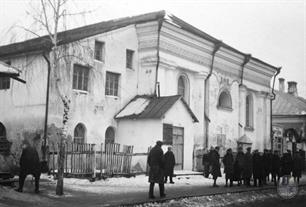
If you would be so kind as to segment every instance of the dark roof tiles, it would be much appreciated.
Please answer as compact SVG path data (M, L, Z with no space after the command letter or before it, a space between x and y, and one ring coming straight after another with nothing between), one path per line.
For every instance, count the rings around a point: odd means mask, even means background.
M297 97L293 95L287 93L276 91L275 92L276 96L274 101L272 102L273 106L272 113L274 115L306 115L306 101L305 99L301 97Z

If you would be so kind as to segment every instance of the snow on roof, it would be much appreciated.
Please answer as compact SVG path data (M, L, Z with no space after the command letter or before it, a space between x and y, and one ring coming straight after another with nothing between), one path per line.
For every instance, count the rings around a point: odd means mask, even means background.
M136 115L137 115L144 111L145 108L149 105L150 101L149 99L143 98L137 98L130 102L120 113L116 115L116 118L122 118L127 116Z
M5 74L18 76L19 74L19 70L18 70L15 68L1 61L0 62L0 73Z

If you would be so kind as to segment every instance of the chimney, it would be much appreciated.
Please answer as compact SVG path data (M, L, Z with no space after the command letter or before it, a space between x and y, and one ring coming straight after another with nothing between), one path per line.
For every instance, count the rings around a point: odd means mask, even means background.
M297 89L297 82L293 81L288 81L288 93L295 96L298 96Z
M285 91L285 79L283 78L279 78L279 91L284 93Z

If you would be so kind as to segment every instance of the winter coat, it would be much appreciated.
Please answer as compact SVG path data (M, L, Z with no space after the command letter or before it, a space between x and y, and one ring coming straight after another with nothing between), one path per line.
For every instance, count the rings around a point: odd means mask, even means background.
M270 153L264 153L263 156L263 163L265 176L267 176L271 171L271 169L272 165L271 167L272 162L271 161L271 157L272 157Z
M272 169L271 167L272 174L280 174L280 158L279 156L274 154L273 156L272 154L272 166L271 164Z
M212 174L214 178L221 177L220 163L219 159L220 161L220 156L218 152L216 150L212 150L210 153L210 164L212 168L211 173Z
M175 164L175 157L172 151L167 151L164 156L164 160L165 172L164 171L165 176L173 175L173 172Z
M208 178L209 176L209 172L210 174L209 169L210 171L209 167L210 169L209 164L210 160L209 155L208 153L204 153L203 155L202 162L204 169L204 177Z
M243 176L244 178L248 178L252 177L253 169L253 164L252 155L250 153L246 153L244 156L243 172Z
M264 157L257 153L256 152L253 156L253 177L256 179L262 178L264 174L263 158Z
M40 175L41 171L40 167L40 163L39 156L37 151L34 147L28 146L22 150L22 153L20 159L20 173L26 175L31 174L37 176L35 175Z
M234 180L236 180L236 181L241 179L242 177L243 168L244 164L244 153L242 152L238 152L236 156L236 158L234 164Z
M234 172L234 158L232 154L227 153L223 158L222 163L223 161L224 167L224 173L227 174L233 174Z
M300 157L300 153L299 155L298 153L294 155L293 160L293 169L292 171L293 177L299 177L299 178L301 177L301 173L303 168L303 160L301 156Z
M284 175L291 175L292 170L293 166L293 161L292 157L290 153L285 153L281 159L281 174Z
M151 150L149 154L147 162L149 167L150 167L149 172L149 182L152 183L163 183L164 181L164 162L163 151L160 146L156 145Z

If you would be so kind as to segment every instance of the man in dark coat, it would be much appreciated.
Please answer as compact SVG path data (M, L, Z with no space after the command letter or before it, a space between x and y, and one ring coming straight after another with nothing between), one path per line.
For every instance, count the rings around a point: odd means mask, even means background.
M212 173L211 171L214 181L213 187L218 187L218 185L216 183L217 178L220 177L221 177L220 164L220 158L219 151L219 147L217 146L212 152L211 150L210 157L210 164L212 168Z
M39 156L37 150L33 147L30 144L27 140L25 140L23 146L23 148L20 160L20 165L19 184L19 188L15 191L22 192L23 190L24 183L26 176L30 174L34 176L35 180L35 193L39 193L39 181L41 173Z
M224 170L226 183L225 186L226 188L228 185L228 180L230 180L230 187L234 186L233 185L233 181L234 167L234 158L232 153L232 149L230 148L228 149L227 150L225 156L224 156L222 161L224 165Z
M293 160L291 155L291 151L289 150L287 150L287 153L284 153L281 159L281 172L282 176L287 175L291 175L292 170L293 166Z
M242 177L244 162L244 157L243 148L241 147L239 147L238 150L234 164L234 180L238 181L238 186L240 186L241 185Z
M165 183L167 183L167 179L168 175L170 179L170 183L173 184L174 184L173 180L173 176L175 163L175 157L172 151L172 147L168 147L168 151L166 152L164 156L165 166Z
M250 186L250 181L252 176L253 168L253 163L251 151L251 147L248 147L247 150L246 154L244 155L243 172L244 183L246 186Z
M210 174L209 169L209 163L210 159L209 158L209 154L206 148L204 151L204 153L202 158L202 162L204 169L204 177L208 178L209 176L209 172Z
M300 153L299 152L295 152L293 158L293 167L292 174L294 178L294 182L295 180L298 184L299 182L299 178L300 180L303 166L303 160Z
M272 181L273 181L275 186L276 186L278 181L279 181L280 177L280 160L279 153L276 149L272 157L272 164L271 168L272 174ZM276 178L277 176L277 180Z
M253 172L254 186L256 187L258 183L258 186L262 186L262 181L264 173L263 160L263 158L258 151L259 150L254 150L253 157Z
M263 184L267 184L267 181L269 181L269 177L270 167L271 165L269 153L267 149L264 149L263 158L264 173Z
M162 146L162 142L157 140L156 144L151 150L149 154L147 162L149 167L150 167L149 176L149 181L150 185L149 190L149 197L150 199L154 199L154 187L155 183L159 183L160 197L165 197L166 195L164 192L164 164L163 151L161 147Z

